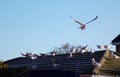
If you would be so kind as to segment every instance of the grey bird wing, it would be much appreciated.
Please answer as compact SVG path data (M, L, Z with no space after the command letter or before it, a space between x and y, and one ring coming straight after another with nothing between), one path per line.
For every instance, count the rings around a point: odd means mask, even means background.
M73 21L81 25L84 25L82 23L77 20L73 19L71 16L69 16Z
M97 15L95 18L90 21L87 22L86 24L87 24L97 19L98 17Z

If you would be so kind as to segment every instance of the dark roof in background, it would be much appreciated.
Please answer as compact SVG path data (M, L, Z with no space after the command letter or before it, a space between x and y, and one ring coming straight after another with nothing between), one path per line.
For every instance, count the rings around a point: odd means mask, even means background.
M54 57L50 55L46 57L38 56L40 57L34 60L28 58L22 57L20 57L6 61L5 63L9 64L7 65L20 66L32 67L34 65L38 65L37 70L42 70L40 71L45 70L43 71L48 70L65 71L76 72L80 74L80 75L84 75L88 74L90 75L94 74L105 75L115 75L120 74L120 59L113 59L109 53L114 51L102 50L101 51L97 51L94 53L93 54L89 52L83 53L85 54L79 53L77 53L73 55L73 58L68 58L68 55L70 54L61 54L54 56ZM97 67L93 66L91 60L94 57L96 61L101 63L102 64L101 68L99 68L97 73L94 73L94 71L96 68ZM61 66L55 67L54 68L52 62L53 60L57 62L55 63L61 64ZM120 54L114 52L114 54L116 54L120 56ZM104 58L104 62L102 61Z
M120 42L120 33L117 37L112 40L112 43L116 42Z
M50 55L46 57L39 56L37 59L33 60L29 59L30 58L21 57L10 60L5 62L6 63L10 66L12 65L13 66L24 66L28 67L26 66L32 67L33 65L37 65L37 70L55 70L66 71L77 72L81 74L92 74L94 69L95 69L95 66L92 65L92 63L91 59L94 58L96 58L94 59L98 62L100 62L106 51L107 50L104 50L100 51L96 51L95 53L87 52L83 54L81 53L77 53L73 54L73 57L72 58L68 58L68 55L70 54L64 54L53 56ZM57 67L53 67L53 61L54 61L58 64L59 64L61 65Z

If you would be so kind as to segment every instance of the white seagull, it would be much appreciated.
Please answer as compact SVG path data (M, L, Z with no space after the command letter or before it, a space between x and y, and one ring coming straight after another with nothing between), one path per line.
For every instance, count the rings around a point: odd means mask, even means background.
M105 47L102 45L97 45L98 50L99 49L103 49Z
M90 51L91 53L95 53L95 50L91 48Z
M120 57L118 56L112 52L109 54L115 59L120 59Z
M21 55L26 57L30 57L32 54L33 53L27 52L25 53L21 52Z
M70 52L68 58L72 58L73 56L72 52Z
M72 20L80 25L79 29L80 28L82 30L84 30L85 29L87 24L97 19L99 17L97 16L93 19L84 24L80 22L79 21L74 19L70 16L69 16Z
M94 58L92 58L92 64L95 66L101 66L101 64L97 62L96 62Z
M54 50L51 52L49 53L53 55L51 56L56 56L57 52Z
M33 60L38 58L38 55L37 54L33 54L31 57L32 60L33 58Z
M106 44L108 45L104 45L104 48L107 50L111 48L113 46Z
M88 46L87 45L81 48L81 53L83 53L87 52L87 48Z
M76 48L74 47L73 46L70 50L70 52L75 53L76 52Z
M21 53L22 56L27 56L27 54L22 52Z

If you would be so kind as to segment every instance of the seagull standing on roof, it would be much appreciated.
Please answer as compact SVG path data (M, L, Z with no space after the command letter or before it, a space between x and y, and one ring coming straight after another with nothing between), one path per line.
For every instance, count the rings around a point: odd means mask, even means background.
M26 57L30 57L32 54L33 53L27 52L25 53L21 52L21 55Z
M81 48L81 53L83 53L87 52L87 48L88 46L87 45Z
M113 46L106 44L108 45L104 45L104 48L107 50L111 48Z
M75 47L71 47L70 50L70 52L75 53L76 52L76 48Z
M112 52L109 54L115 59L120 59L120 57L118 56Z
M71 51L68 56L68 58L72 58L73 57L73 53Z
M91 50L90 48L91 53L95 53L95 50L91 48Z
M71 47L70 50L68 58L72 58L74 53L76 53L76 48L75 47Z
M27 54L22 52L21 53L22 56L27 56Z
M99 17L97 16L93 19L92 20L87 22L87 23L84 24L80 22L79 21L74 19L70 16L69 16L72 20L79 24L81 26L79 27L82 31L83 30L85 29L87 24L97 19Z
M99 49L103 49L105 47L102 45L97 45L98 50Z
M37 54L33 54L31 57L32 60L33 58L33 60L38 58L38 55Z
M56 56L57 52L58 51L53 50L53 51L49 53L53 55L51 56Z
M101 64L97 62L96 62L94 58L92 58L92 64L95 66L101 66Z

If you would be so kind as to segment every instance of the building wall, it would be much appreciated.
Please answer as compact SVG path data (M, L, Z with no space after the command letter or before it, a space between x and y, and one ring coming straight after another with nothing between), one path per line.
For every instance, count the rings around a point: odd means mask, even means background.
M116 53L120 53L120 45L116 45Z
M65 71L61 71L49 70L33 70L30 74L32 75L29 77L76 77L76 73L72 72Z

